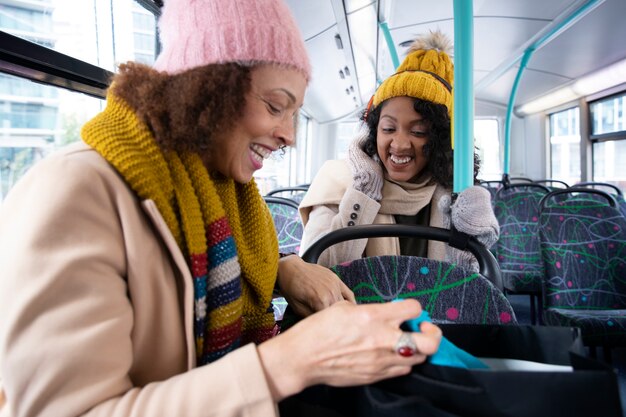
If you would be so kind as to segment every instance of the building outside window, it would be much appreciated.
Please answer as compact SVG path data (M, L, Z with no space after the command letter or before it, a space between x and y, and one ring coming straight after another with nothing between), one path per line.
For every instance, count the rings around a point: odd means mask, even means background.
M114 72L120 63L132 60L150 65L154 62L156 49L156 21L154 16L132 0L0 0L0 30L29 41ZM81 126L103 108L104 100L63 89L37 83L11 75L0 73L0 203L18 179L25 174L32 165L50 152L66 144L79 140Z

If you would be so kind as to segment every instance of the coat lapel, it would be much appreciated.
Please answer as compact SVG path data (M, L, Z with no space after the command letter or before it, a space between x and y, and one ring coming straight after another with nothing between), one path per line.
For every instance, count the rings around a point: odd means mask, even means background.
M193 326L194 317L193 310L194 303L193 282L191 273L183 255L166 223L153 200L148 199L141 202L142 208L151 220L166 246L176 267L179 271L182 278L184 319L185 321L185 334L187 347L188 361L188 368L191 369L196 366L196 357Z

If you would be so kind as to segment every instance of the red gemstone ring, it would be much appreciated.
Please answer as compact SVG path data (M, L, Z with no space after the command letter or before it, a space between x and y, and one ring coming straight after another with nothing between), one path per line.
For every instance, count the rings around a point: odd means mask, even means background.
M402 332L401 336L395 346L395 351L400 355L406 357L414 356L417 352L417 347L411 333L409 332Z

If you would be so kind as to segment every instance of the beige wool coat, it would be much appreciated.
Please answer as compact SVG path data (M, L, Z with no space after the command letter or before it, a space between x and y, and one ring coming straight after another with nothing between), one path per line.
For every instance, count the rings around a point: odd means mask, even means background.
M353 177L349 166L346 160L331 160L324 163L309 188L299 207L300 216L305 226L301 244L300 254L304 253L321 236L333 230L354 225L379 224L395 224L394 215L414 215L427 205L431 203L430 226L443 227L443 213L438 208L439 199L450 191L438 185L427 185L428 179L419 184L394 182L386 178L382 190L382 200L378 202L352 187ZM318 263L328 267L366 256L393 255L400 255L399 239L395 237L356 240L339 243L324 251L319 258ZM431 240L428 244L428 258L445 260L447 244Z
M127 416L174 416L197 417L222 416L277 416L255 345L247 345L209 365L196 368L193 329L193 290L192 277L182 254L153 201L140 201L113 168L98 153L80 142L44 160L30 170L0 206L0 399L4 394L5 402L0 408L0 417Z

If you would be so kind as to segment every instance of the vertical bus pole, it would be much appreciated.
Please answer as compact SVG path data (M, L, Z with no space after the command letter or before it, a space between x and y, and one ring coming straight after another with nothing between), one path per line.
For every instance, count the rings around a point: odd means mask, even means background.
M473 133L474 119L473 55L473 0L454 0L453 6L454 10L454 53L453 124L452 129L454 149L453 192L458 193L473 185L474 161L474 137Z

